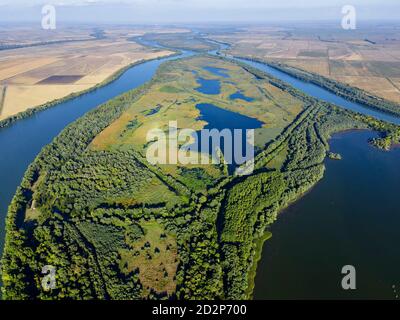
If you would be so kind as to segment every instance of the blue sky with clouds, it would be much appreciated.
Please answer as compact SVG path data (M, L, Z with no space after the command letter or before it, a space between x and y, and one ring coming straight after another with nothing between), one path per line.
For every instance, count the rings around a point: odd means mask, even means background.
M384 19L400 21L400 0L263 0L0 0L0 22L15 21L36 21L41 7L45 4L55 4L59 21L100 22L142 23L186 22L219 21L261 22L295 20L329 20L341 18L341 6L349 4L355 6L360 20L367 20L371 19L380 20Z

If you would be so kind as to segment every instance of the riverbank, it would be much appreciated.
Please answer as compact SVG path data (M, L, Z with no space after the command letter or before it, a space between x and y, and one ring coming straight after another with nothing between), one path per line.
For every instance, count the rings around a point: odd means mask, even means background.
M305 82L314 84L329 91L330 92L339 96L349 101L364 105L370 108L398 117L400 117L400 105L395 103L373 95L355 87L335 81L319 75L280 63L268 61L262 59L237 56L236 58L261 63L276 69Z
M245 295L246 295L248 299L253 299L254 289L257 270L258 265L262 257L262 253L265 242L272 238L273 234L271 232L267 231L266 231L262 237L254 242L254 249L255 253L253 258L253 262L251 266L250 270L248 273L248 279L249 281L248 288Z
M179 56L180 52L173 52L168 55L146 60L140 60L132 63L124 67L113 74L106 79L90 88L77 92L72 93L62 98L51 101L36 107L30 108L15 115L9 117L0 121L0 129L8 126L18 120L26 118L31 116L38 112L45 110L72 99L94 91L103 87L118 79L122 74L131 68L146 62L163 59L169 57Z

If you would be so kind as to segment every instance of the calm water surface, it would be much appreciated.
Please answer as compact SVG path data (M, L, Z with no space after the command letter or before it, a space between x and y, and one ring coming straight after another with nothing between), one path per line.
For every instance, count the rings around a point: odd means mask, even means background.
M242 93L243 92L238 91L237 92L229 96L231 97L228 97L232 100L243 100L247 102L251 102L255 100L254 98L250 97L247 96Z
M214 67L210 66L204 66L203 69L215 75L225 78L230 78L229 73L228 75L228 70L223 68Z
M330 143L332 151L340 153L343 157L342 161L326 160L327 171L322 181L310 192L282 213L271 229L273 237L265 242L262 257L257 270L256 283L254 295L256 299L324 299L339 298L394 299L395 295L392 286L400 290L400 218L399 201L400 179L400 147L387 153L371 146L366 142L374 134L367 131L353 131L335 135ZM341 289L341 268L346 265L353 265L357 272L357 290L348 292Z
M196 90L201 93L211 95L216 95L220 94L221 90L221 85L219 80L210 79L206 79L199 77L196 79L199 85L200 85Z

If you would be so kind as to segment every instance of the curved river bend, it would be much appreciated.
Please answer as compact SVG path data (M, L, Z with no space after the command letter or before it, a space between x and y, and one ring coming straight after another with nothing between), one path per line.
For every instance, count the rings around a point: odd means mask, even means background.
M399 239L397 230L400 225L398 205L395 201L400 186L399 166L400 152L385 153L367 146L365 133L350 133L332 144L333 150L343 154L345 160L333 163L328 160L326 177L312 192L287 210L273 227L274 237L265 244L263 255L257 271L255 298L271 298L392 297L388 284L392 282L400 289L399 260L400 254L397 249ZM127 91L135 88L149 81L163 62L191 56L194 52L184 52L179 56L150 61L130 68L122 76L106 86L43 111L0 130L0 251L4 243L4 224L7 208L26 169L43 147L50 142L69 124L93 108ZM282 72L260 63L237 59L270 74L319 99L334 103L339 106L391 122L400 124L400 119L346 100L318 86L304 82ZM371 262L370 268L360 270L361 286L358 294L346 295L337 287L341 277L337 262L365 266L365 262ZM348 195L358 186L363 187L353 198ZM364 277L373 277L371 286ZM332 201L341 205L331 208ZM155 43L144 43L153 47Z

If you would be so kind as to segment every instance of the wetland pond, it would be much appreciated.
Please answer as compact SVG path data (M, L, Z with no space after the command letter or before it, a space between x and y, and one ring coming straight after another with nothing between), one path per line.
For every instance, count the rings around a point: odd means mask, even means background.
M197 81L200 86L196 88L197 91L204 94L211 95L217 95L221 93L221 85L219 80L210 79L206 79L199 77L198 76Z
M247 141L246 136L246 130L260 128L263 126L263 122L247 116L221 108L211 103L201 103L196 105L196 107L200 112L200 116L197 120L203 120L207 122L206 126L203 128L209 130L216 129L221 132L226 129L229 130L231 137L235 137L234 130L241 130L240 143L236 142L232 144L236 149L230 148L224 149L225 145L225 139L221 139L220 147L224 154L225 158L232 158L233 161L229 161L228 170L232 174L235 168L246 161L253 159L254 151L249 154L245 150L254 150ZM197 82L202 85L195 89L203 94L212 95L220 94L221 86L220 79L208 80L198 77ZM209 138L209 154L217 158L218 156L212 146L212 142ZM217 72L219 73L226 69L218 68L204 67L204 69L213 73ZM195 143L199 149L202 144L200 132L198 132ZM236 163L234 155L236 154L243 156L243 162L241 163ZM230 77L226 73L224 77ZM226 150L230 154L225 154Z
M237 92L231 95L230 94L230 99L233 100L242 100L247 102L251 102L255 100L254 98L250 97L247 96L242 93L243 92L238 91Z
M199 109L201 116L197 119L207 121L207 125L203 128L209 130L216 129L222 133L225 129L229 130L231 138L235 139L235 131L239 129L240 136L239 137L240 143L237 139L231 144L233 148L227 147L225 150L225 139L221 139L220 147L223 152L226 159L233 159L228 162L228 170L230 174L234 174L234 169L245 162L254 158L254 147L249 144L246 138L247 129L254 129L261 128L264 123L254 118L253 118L218 107L212 104L204 103L196 105L196 108ZM209 154L217 158L218 156L213 148L211 139L209 139ZM198 146L202 145L201 135L199 133L197 136L196 142ZM235 162L239 158L236 156L243 157L243 162Z

